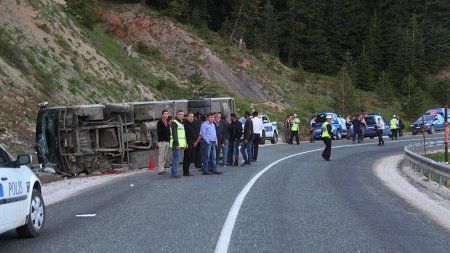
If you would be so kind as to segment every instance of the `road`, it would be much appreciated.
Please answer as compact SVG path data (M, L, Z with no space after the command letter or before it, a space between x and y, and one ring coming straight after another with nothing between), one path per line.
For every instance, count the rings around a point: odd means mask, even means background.
M332 162L324 161L320 156L323 143L303 143L299 145L268 145L260 149L259 161L248 167L226 167L223 175L204 176L193 168L194 177L175 179L148 173L131 176L87 192L47 208L47 222L44 233L39 238L27 240L19 239L13 231L0 235L0 252L165 252L214 252L229 211L242 189L253 177L266 168L265 172L255 181L239 207L237 218L231 228L229 242L216 248L230 252L450 252L450 233L433 222L389 190L374 174L372 168L377 160L390 155L401 154L405 145L411 142L418 141L418 137L404 137L398 142L387 141L384 147L377 146L375 140L365 140L363 145L352 145L350 141L334 141L332 154ZM299 154L279 162L267 169L272 162L293 154ZM97 214L93 217L78 218L77 214Z

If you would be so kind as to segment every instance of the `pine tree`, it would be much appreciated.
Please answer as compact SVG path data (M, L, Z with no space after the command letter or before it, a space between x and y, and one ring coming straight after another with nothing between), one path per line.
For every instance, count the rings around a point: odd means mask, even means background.
M379 76L378 79L375 89L376 94L377 94L379 105L380 105L384 106L389 104L392 100L392 85L385 71L382 71Z
M333 90L333 106L335 110L343 114L350 114L358 110L358 104L357 94L353 82L353 73L352 75L353 67L353 63L349 52L347 52L344 64L341 66L337 76L337 84Z
M66 1L66 11L74 16L78 22L91 29L93 28L95 24L99 21L98 17L94 9L94 4L93 0L74 0L70 1Z
M405 115L405 119L413 119L416 115L418 111L421 111L423 101L421 89L417 86L417 82L411 73L410 75L406 76L403 81L401 87L402 85L402 90L404 95L402 101L402 110Z

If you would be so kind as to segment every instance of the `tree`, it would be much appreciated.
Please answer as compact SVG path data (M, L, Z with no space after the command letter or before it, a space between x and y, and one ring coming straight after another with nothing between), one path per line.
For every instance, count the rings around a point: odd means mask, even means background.
M349 53L347 51L346 60L342 66L341 66L337 76L337 84L333 90L332 96L334 101L334 105L335 110L340 112L343 114L350 114L358 110L358 106L357 95L353 82L352 73L353 63Z
M71 1L66 1L66 11L74 16L76 20L85 26L91 29L93 28L95 24L99 21L98 17L95 11L93 6L94 4L93 0L73 0Z
M188 83L187 85L189 90L194 98L200 98L205 96L208 87L208 83L206 82L204 77L202 73L198 70L195 71L195 72L188 77Z
M411 73L410 75L406 76L403 81L401 86L404 95L402 101L402 110L405 115L405 119L414 119L418 111L421 111L423 102L422 93L420 89L417 85L416 80Z
M390 103L392 99L392 85L385 71L382 71L379 76L375 90L375 91L377 95L379 104L383 106L384 106Z

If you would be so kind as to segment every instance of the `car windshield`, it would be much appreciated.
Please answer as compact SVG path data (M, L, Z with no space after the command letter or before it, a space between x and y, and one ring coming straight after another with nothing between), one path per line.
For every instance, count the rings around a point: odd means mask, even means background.
M434 115L423 115L424 122L425 121L429 121L433 119L434 117ZM422 116L417 119L418 122L422 121Z
M318 123L324 123L326 120L326 116L328 115L324 114L318 114L315 122Z
M364 117L365 120L367 125L373 125L377 124L375 122L375 118L373 117Z

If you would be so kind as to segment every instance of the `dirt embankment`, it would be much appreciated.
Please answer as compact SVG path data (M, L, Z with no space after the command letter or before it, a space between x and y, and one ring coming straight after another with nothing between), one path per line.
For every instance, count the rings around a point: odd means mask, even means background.
M271 96L256 79L241 71L235 71L209 49L205 43L196 39L188 33L175 25L170 19L150 14L130 10L122 13L118 13L111 11L99 11L100 14L109 25L110 30L114 32L116 36L126 44L131 44L136 45L140 42L159 49L164 57L171 59L176 61L180 69L181 73L185 78L194 72L196 68L199 68L206 78L215 81L229 91L240 97L262 100L271 100Z

